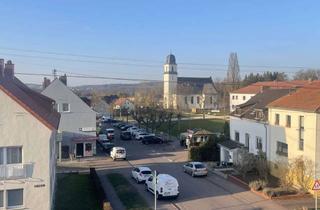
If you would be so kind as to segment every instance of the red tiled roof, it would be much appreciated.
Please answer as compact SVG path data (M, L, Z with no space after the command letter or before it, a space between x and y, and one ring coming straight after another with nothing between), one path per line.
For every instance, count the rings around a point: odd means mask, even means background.
M258 82L242 88L233 91L230 93L249 94L256 94L260 92L262 87L263 88L266 87L266 88L275 89L281 89L302 87L308 84L310 84L310 82L306 80L294 80L292 81L274 81Z
M320 104L320 88L315 86L310 86L308 87L304 87L300 89L293 93L278 99L267 105L269 106L267 107L280 108L308 111L315 112L319 112ZM316 83L320 84L319 82Z
M34 91L29 88L18 79L14 77L13 79L3 78L0 77L0 90L1 90L19 104L40 121L46 126L50 129L54 130L58 129L60 118L60 114L53 110L53 105L54 101L51 99Z

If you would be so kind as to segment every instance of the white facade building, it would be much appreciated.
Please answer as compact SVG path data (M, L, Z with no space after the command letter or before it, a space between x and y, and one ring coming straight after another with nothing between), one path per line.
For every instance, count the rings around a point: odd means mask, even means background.
M267 89L251 98L250 100L245 103L241 105L236 106L236 110L230 114L230 138L232 142L225 142L220 144L221 150L220 156L222 161L229 162L233 162L236 156L234 152L237 148L237 144L239 145L238 148L243 147L247 149L249 153L257 155L260 150L265 153L268 159L270 159L270 127L268 121L268 111L267 104L290 93L290 89Z
M53 204L55 189L55 177L56 158L55 154L56 144L56 130L58 126L60 116L53 108L54 101L30 89L16 78L14 76L13 64L10 63L3 68L3 60L0 60L0 146L0 209L19 209L48 210L53 209Z
M218 109L218 96L217 92L215 88L211 77L206 78L186 77L178 77L177 67L176 60L174 55L171 54L167 56L166 63L164 64L163 79L164 84L163 101L163 107L166 109L175 109L187 111L191 111L195 112L198 110L213 110Z

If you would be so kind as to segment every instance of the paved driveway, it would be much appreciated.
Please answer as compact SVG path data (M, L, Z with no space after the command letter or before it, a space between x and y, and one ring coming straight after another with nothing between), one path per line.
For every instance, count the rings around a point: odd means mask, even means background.
M177 178L180 186L180 195L178 199L174 200L160 200L158 203L158 209L174 209L197 210L226 209L231 210L236 209L243 210L241 209L255 210L270 209L280 210L285 208L270 200L265 199L228 181L210 173L207 177L194 178L182 172L182 164L187 160L187 152L181 148L178 144L148 145L143 145L138 141L120 141L116 133L115 145L123 146L127 149L128 161L117 161L113 162L110 158L98 171L102 178L106 178L105 174L113 172L119 172L129 179L151 206L153 206L154 201L152 193L146 192L143 184L137 184L130 178L130 173L133 166L142 165L148 166L152 169L156 170L161 173L167 173Z

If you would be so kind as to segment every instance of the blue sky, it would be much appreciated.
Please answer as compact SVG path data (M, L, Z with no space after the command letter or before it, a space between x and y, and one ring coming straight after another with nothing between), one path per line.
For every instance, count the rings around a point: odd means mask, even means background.
M13 60L16 65L16 72L51 73L53 68L63 71L85 74L132 78L162 79L162 63L170 50L177 57L179 76L211 76L215 78L225 78L228 60L230 52L237 52L242 75L249 72L259 72L267 70L295 72L297 68L280 68L280 66L302 66L316 68L320 67L319 51L320 47L320 34L319 1L267 0L269 1L251 0L244 1L236 0L215 1L211 0L173 0L149 1L145 0L109 1L103 0L99 1L63 0L41 1L2 0L0 10L0 57ZM14 51L5 48L23 49L98 56L144 60L140 62L124 60L117 60L49 55L34 52ZM105 83L118 83L122 81L107 81L70 78L70 85ZM38 77L23 76L23 81L39 83L42 79ZM192 66L181 63L214 64L209 66ZM263 67L249 67L245 65L258 66L273 66L269 68ZM98 61L88 63L82 60ZM117 65L109 64L116 61Z

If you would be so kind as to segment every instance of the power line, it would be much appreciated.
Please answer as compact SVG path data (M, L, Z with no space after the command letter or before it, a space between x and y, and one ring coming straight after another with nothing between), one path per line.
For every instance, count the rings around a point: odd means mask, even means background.
M87 58L102 59L115 61L116 60L124 61L137 62L154 63L159 64L163 64L163 61L147 60L130 58L112 57L101 56L91 55L78 54L70 53L65 53L49 51L45 51L29 49L12 48L6 47L1 47L0 45L0 49L14 51L32 53L44 54L61 56L80 57ZM277 66L269 65L252 65L244 64L239 66L241 66L241 68L271 68L292 69L306 69L311 67L303 66L299 66L281 65ZM224 64L202 63L179 62L180 65L199 66L205 66L226 67L229 65L225 64ZM98 61L94 61L87 60L83 62L100 62ZM55 59L57 58L48 57L44 57L47 59ZM22 56L27 56L25 55L21 55L13 54L11 55ZM145 64L135 64L138 65L151 65ZM75 60L74 61L82 62L83 61ZM70 59L63 59L65 60L69 60L70 62Z

